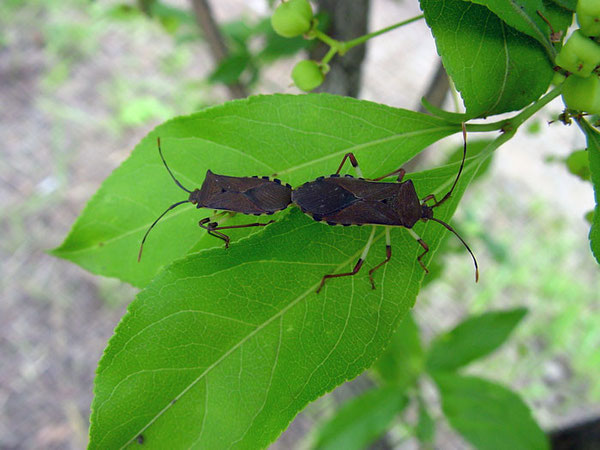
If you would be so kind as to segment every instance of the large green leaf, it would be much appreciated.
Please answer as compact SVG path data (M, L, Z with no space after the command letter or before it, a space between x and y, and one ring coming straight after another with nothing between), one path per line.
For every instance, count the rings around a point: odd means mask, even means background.
M587 148L589 160L589 169L591 173L591 177L594 188L596 206L594 211L593 220L589 235L591 251L600 264L600 134L595 128L591 127L587 121L580 119L578 121L587 138Z
M482 5L486 7L494 13L507 24L521 32L530 36L539 42L546 50L549 54L553 54L554 51L549 39L550 30L548 26L538 14L538 11L545 15L545 7L542 0L467 0L474 3Z
M351 400L341 407L339 411L319 429L314 447L321 450L358 450L366 448L375 439L385 432L396 415L404 409L408 402L403 390L394 385L371 390Z
M510 27L491 11L483 6L461 0L420 0L421 7L424 12L427 23L432 30L438 51L446 69L462 96L469 117L482 117L520 109L536 99L545 92L549 85L553 75L552 65L543 47L532 38Z
M293 207L281 220L248 238L232 244L229 250L219 248L204 250L171 264L133 301L110 342L99 365L91 418L91 448L118 448L134 442L142 434L144 443L155 448L261 448L271 443L306 404L367 369L382 352L398 324L415 301L424 272L415 261L422 249L404 229L392 230L392 259L375 276L377 290L371 290L367 270L384 259L384 232L379 229L363 270L356 276L330 280L319 295L314 292L324 274L351 269L370 235L370 227L334 227L315 222ZM452 183L458 164L412 175L418 193L443 192ZM454 196L436 211L436 216L447 221L481 161L469 160ZM434 252L445 229L432 222L414 227Z
M434 375L434 379L440 391L443 411L451 426L479 450L543 450L549 448L546 436L532 416L529 408L517 394L495 383L474 377L446 373Z
M494 351L505 341L516 326L526 314L527 310L523 308L518 308L513 310L492 312L469 318L462 322L453 329L436 337L432 343L427 355L427 360L426 364L429 371L451 371L459 368Z
M181 182L189 188L199 187L208 168L217 173L236 176L269 176L277 173L282 180L295 186L321 175L334 173L344 154L350 151L355 153L365 174L375 176L388 172L400 166L428 145L458 130L458 126L427 115L364 101L323 94L301 95L282 95L259 96L227 103L189 116L177 118L159 126L141 141L126 161L108 177L80 215L63 244L52 252L56 255L72 261L94 273L115 277L142 287L162 268L189 251L223 245L221 241L207 235L197 224L198 220L210 215L211 211L194 211L192 204L181 206L165 217L150 234L141 263L136 262L138 247L145 231L155 218L171 204L188 197L171 180L158 155L156 140L159 136L167 162ZM248 235L257 229L233 230L232 239ZM242 223L252 221L245 217L235 218Z

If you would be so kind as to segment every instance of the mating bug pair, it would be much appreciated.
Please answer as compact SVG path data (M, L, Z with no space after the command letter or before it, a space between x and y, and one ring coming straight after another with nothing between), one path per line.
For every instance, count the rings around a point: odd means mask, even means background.
M154 221L145 234L141 242L138 261L141 257L144 243L149 233L159 220L172 209L182 204L190 202L198 208L206 208L223 211L218 215L229 212L256 215L272 214L294 204L316 221L323 221L330 225L373 225L373 229L360 257L351 272L324 275L316 292L319 293L327 279L355 275L362 266L372 243L376 226L384 226L386 238L386 258L369 271L371 286L376 289L372 273L391 260L391 247L390 228L395 226L406 228L424 250L417 259L422 268L428 273L422 259L429 250L428 245L411 229L420 220L437 222L456 235L469 252L474 262L476 282L478 278L478 266L475 256L467 244L450 225L433 217L433 210L448 200L457 184L463 169L466 156L466 131L463 124L464 144L462 161L453 186L439 202L432 193L420 201L411 180L402 181L406 171L401 168L383 176L372 179L363 178L358 162L352 152L345 155L336 173L327 177L320 177L295 189L277 179L272 180L268 177L234 177L215 174L209 170L201 187L192 191L184 187L175 177L165 162L158 138L159 154L170 175L179 187L190 194L188 199L173 204ZM209 217L200 221L199 226L207 230L208 234L224 240L227 249L230 238L219 230L263 226L270 224L273 220L263 223L254 223L230 226L221 226ZM348 159L360 178L349 175L340 176L340 171ZM397 176L397 182L380 182L391 176ZM426 203L431 200L435 203L430 206Z

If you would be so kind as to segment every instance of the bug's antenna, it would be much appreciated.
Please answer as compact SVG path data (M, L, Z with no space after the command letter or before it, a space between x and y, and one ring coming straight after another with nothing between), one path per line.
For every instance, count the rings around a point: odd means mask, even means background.
M148 235L152 228L156 225L159 220L171 210L180 205L186 203L188 203L188 200L184 200L186 201L181 201L176 203L172 205L159 216L152 224L148 229L145 234L142 240L139 251L138 256L138 262L140 262L142 254L143 248L144 243Z
M456 231L448 224L438 219L432 217L427 220L432 220L442 225L456 236L462 243L466 248L470 254L473 260L475 268L475 281L478 282L479 276L478 264L476 259L473 253L469 247L466 243Z
M160 142L160 137L157 137L158 148L160 156L164 164L164 165L172 178L179 187L185 191L191 194L191 191L186 188L176 179L174 175L171 171L166 162L162 153Z
M440 205L450 198L453 191L457 184L463 169L466 157L467 148L466 137L467 137L465 124L463 121L462 125L463 141L464 142L463 149L463 156L461 164L454 183L451 188L448 192L441 200L436 202L431 208L434 208Z

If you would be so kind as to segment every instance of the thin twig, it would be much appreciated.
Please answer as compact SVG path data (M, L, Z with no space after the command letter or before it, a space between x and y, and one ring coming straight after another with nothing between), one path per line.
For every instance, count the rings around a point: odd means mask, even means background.
M214 60L217 65L227 57L229 52L222 35L216 22L213 17L212 12L207 0L191 0L197 23L203 32ZM237 82L232 84L228 84L227 87L232 98L244 98L248 95L244 86L241 83Z

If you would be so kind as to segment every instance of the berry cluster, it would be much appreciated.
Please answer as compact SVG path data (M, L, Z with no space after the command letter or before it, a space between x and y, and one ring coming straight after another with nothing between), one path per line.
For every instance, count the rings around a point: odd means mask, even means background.
M284 37L291 38L306 34L316 25L310 3L306 0L288 0L281 3L276 9L271 18L271 24L276 33ZM292 71L292 78L296 86L304 91L310 91L322 84L327 68L327 64L320 64L311 60L305 60L297 63Z
M571 35L560 51L556 58L556 64L570 73L564 82L562 92L564 101L569 109L595 114L600 113L600 79L599 75L600 59L600 0L579 0L576 9L576 18L580 28Z

